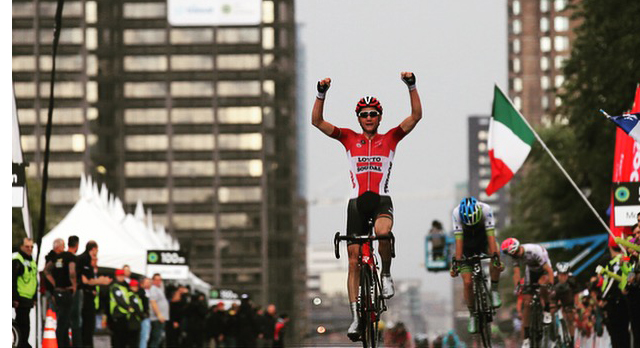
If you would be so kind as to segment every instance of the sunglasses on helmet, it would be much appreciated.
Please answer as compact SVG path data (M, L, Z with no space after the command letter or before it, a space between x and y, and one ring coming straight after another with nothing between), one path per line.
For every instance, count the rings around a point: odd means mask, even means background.
M374 110L375 111L365 111L358 113L358 117L361 118L366 118L370 116L370 117L374 118L380 116L380 114L379 112Z

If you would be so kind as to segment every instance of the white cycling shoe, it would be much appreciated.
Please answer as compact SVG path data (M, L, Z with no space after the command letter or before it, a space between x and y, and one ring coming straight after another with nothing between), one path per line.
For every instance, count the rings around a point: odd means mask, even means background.
M395 292L394 284L390 274L382 274L381 277L382 288L382 292L381 297L385 299L389 299L394 296Z
M523 340L522 348L530 348L530 339L528 338Z
M355 303L350 303L351 310L353 319L351 324L348 329L347 334L347 335L353 342L358 341L360 338L360 333L359 326L360 326L357 308L357 303L353 302Z
M550 312L545 311L544 313L543 311L543 323L546 324L551 324L552 320L552 316Z

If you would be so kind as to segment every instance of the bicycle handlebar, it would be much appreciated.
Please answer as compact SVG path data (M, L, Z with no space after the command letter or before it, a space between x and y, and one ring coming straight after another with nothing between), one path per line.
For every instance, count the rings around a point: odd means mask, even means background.
M460 260L456 260L455 255L452 259L451 263L453 267L455 267L459 264L472 264L477 263L483 260L487 260L490 259L495 260L493 261L498 260L498 255L496 254L492 256L482 253L481 254L477 254L467 257L463 256Z
M336 258L338 259L340 258L339 247L339 241L346 241L358 244L362 244L366 243L370 241L378 240L390 240L391 248L391 254L392 258L395 258L395 238L392 232L389 232L389 234L381 236L370 235L356 236L340 235L340 232L336 232L334 239L334 250Z

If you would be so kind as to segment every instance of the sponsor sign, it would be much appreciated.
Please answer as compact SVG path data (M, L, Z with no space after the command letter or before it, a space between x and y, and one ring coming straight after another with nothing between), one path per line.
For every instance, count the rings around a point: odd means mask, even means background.
M226 289L211 289L209 298L212 299L232 300L236 300L240 298L239 294L238 294L232 290Z
M22 208L24 205L24 189L26 180L25 173L25 163L12 163L12 207Z
M631 226L637 223L637 215L640 211L640 182L620 182L613 185L614 219L615 227L627 226Z
M168 20L170 25L175 26L209 26L242 25L257 25L261 23L262 11L262 0L168 0Z
M184 252L177 250L147 250L147 265L146 272L148 277L151 277L153 274L158 273L165 279L184 279L188 278L189 270L187 258Z

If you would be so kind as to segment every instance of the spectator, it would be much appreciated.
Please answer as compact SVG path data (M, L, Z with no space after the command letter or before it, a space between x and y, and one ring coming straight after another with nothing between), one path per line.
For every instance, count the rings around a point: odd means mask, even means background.
M82 294L81 319L82 343L83 347L93 347L93 334L95 326L96 305L95 307L96 286L101 285L110 285L111 279L107 277L98 277L95 270L97 267L97 258L98 246L95 241L88 241L84 252L76 258L77 263L76 265L78 278L77 281Z
M263 336L264 343L264 347L270 348L273 347L274 341L275 332L275 328L277 321L276 310L276 306L273 304L269 304L265 313L264 314L262 322L263 324L261 331Z
M126 283L129 284L131 280L131 275L132 273L129 265L125 264L124 266L123 264L124 277Z
M31 347L28 341L30 330L30 311L33 306L36 299L37 283L37 267L32 257L33 245L33 241L29 238L24 238L17 252L13 254L12 261L12 303L16 313L15 322L23 338L20 341L20 347Z
M44 305L46 309L54 309L53 304L53 286L48 280L44 274L44 270L40 274L40 278L41 284L44 284L45 292L45 303ZM45 256L45 266L58 254L64 251L64 244L60 250L60 248L56 249L56 242L54 241L52 250ZM44 321L45 317L42 318Z
M200 292L197 292L191 296L191 300L185 310L187 340L183 346L188 347L200 348L203 347L205 340L205 330L207 310L207 303L204 294Z
M413 342L411 336L407 330L402 322L398 322L393 329L389 332L388 347L409 348L413 346Z
M165 295L161 275L156 273L152 278L152 284L149 297L150 309L151 331L149 343L149 348L158 348L160 345L164 331L164 327L169 317L169 303Z
M140 333L142 320L145 319L144 312L144 305L139 293L139 282L135 279L131 279L129 284L130 288L127 295L128 297L130 308L130 312L128 320L128 334L127 339L129 348L134 348L139 346L140 342Z
M72 298L72 302L70 323L72 332L72 347L82 347L82 333L81 320L82 306L83 298L82 300L83 291L75 291ZM73 255L76 266L76 277L79 278L82 270L79 267L76 255L79 247L79 237L75 235L68 236L67 251ZM77 278L76 280L76 284L81 284Z
M139 291L138 290L138 295L142 301L143 305L143 313L144 315L141 324L139 348L147 348L149 340L151 330L150 309L149 299L150 295L151 281L148 277L143 277L141 281L141 287Z
M273 348L284 348L285 346L286 327L288 322L289 322L289 318L287 314L282 314L278 320L276 324L274 335L274 343Z
M221 347L224 337L223 331L226 324L226 314L224 308L224 304L220 301L216 306L212 306L206 323L206 330L209 335L209 348L217 348Z
M256 313L251 303L250 296L244 293L241 297L241 303L237 315L238 334L237 341L239 347L255 347L258 334L258 323L256 319Z
M70 347L70 343L68 335L71 319L71 310L73 302L73 296L77 288L77 281L75 265L75 256L66 250L56 254L49 263L45 267L45 275L54 288L53 293L53 298L54 306L57 316L57 320L56 335L58 343L58 347L63 348ZM54 241L54 250L64 250L64 241L59 238Z
M120 269L115 271L115 280L109 287L111 326L111 339L112 347L117 348L123 348L126 346L128 331L128 314L130 313L131 307L128 300L128 289L124 277L124 271Z
M166 337L166 342L167 348L172 347L180 347L180 339L182 332L181 323L183 319L184 313L185 300L182 296L189 291L184 286L180 286L175 290L171 296L171 300L169 304L169 320L165 323Z
M432 260L439 260L444 257L444 253L446 241L446 238L443 231L443 227L441 223L437 220L433 220L431 228L429 232L432 248L433 255Z
M229 311L224 330L224 347L237 347L237 339L239 330L238 329L238 318L237 313L239 309L238 305L235 303L233 303Z

